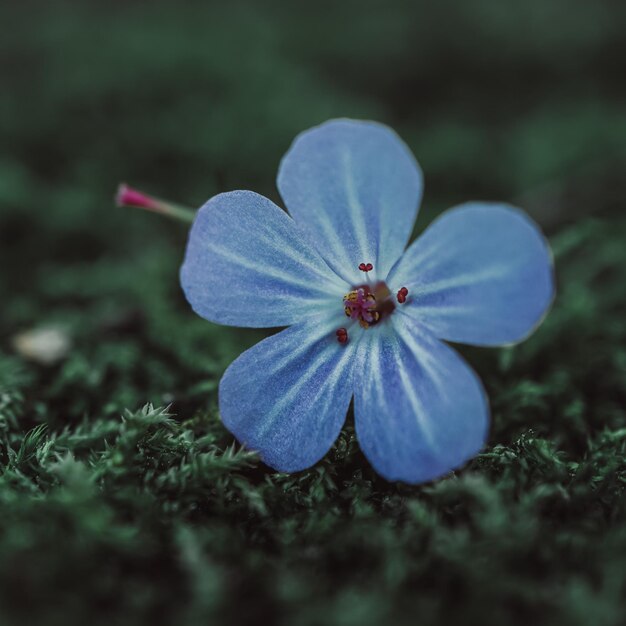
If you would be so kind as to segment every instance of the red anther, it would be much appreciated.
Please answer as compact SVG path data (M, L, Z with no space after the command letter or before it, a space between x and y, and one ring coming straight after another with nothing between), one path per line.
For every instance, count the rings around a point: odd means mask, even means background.
M406 299L408 294L408 290L406 287L402 287L397 293L397 301L402 304L406 302Z
M368 272L372 270L373 269L373 265L370 263L361 263L359 266L359 270L366 272Z
M348 341L348 334L346 328L341 327L343 328L339 328L336 332L336 335L337 339L340 344L346 344Z

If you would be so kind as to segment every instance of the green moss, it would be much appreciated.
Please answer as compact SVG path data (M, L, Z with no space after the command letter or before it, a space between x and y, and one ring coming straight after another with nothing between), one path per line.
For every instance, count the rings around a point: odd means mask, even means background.
M616 103L624 96L622 10L563 0L539 3L543 16L569 15L557 33L529 9L483 0L448 8L417 3L316 5L295 13L281 3L120 3L39 2L36 20L19 2L0 7L2 93L0 109L0 623L20 625L270 623L295 625L342 624L618 625L626 609L626 227L622 183L626 138ZM221 189L249 187L276 197L273 181L279 158L296 132L334 115L369 116L391 123L411 143L426 172L427 192L421 229L445 205L476 197L519 200L549 230L557 265L558 297L551 315L528 343L506 350L462 349L484 379L492 403L493 425L488 446L467 468L435 483L418 487L386 483L373 472L359 450L350 419L335 447L314 469L290 476L273 473L235 443L219 421L216 390L224 367L264 333L219 328L193 316L179 290L177 274L184 247L185 227L111 207L117 181L127 180L175 200L197 204ZM37 365L14 353L15 333L48 324L62 327L74 344L66 358L52 366Z

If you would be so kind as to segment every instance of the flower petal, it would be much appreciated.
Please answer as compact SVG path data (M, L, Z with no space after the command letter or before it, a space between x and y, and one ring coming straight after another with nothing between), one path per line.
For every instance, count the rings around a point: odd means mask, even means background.
M404 316L396 316L375 331L365 332L359 347L358 366L355 370L355 415L356 433L362 450L377 471L387 479L416 483L432 480L463 464L480 450L486 438L489 409L483 388L477 377L456 352L435 338L427 331Z
M505 345L523 340L541 323L554 298L554 280L552 256L547 242L536 224L523 212L510 206L484 203L468 203L447 211L429 227L410 247L388 278L388 283L395 288L407 286L410 297L401 310L426 326L438 337L446 340L484 346Z
M337 303L337 307L341 309L341 297L347 287L326 264L296 224L286 213L265 197L249 191L235 191L214 196L200 209L191 229L184 263L181 269L181 283L186 296L195 311L201 316L216 323L257 328L289 325Z
M282 197L294 219L308 228L320 252L337 273L353 284L363 278L358 269L359 263L373 263L372 277L383 279L400 256L410 236L422 194L422 173L410 150L392 130L378 123L352 120L332 120L298 135L280 164L277 183Z
M229 366L220 383L219 394L220 412L225 425L241 443L253 450L257 450L265 463L278 470L287 472L298 471L311 466L324 456L340 433L352 395L352 369L356 342L350 342L346 345L339 344L334 333L339 324L328 315L312 319L305 323L293 326L264 340L244 353Z

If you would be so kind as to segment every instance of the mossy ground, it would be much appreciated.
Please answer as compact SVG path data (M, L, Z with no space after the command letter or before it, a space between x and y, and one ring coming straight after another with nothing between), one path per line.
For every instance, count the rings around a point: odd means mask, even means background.
M295 7L279 2L34 2L0 6L0 428L0 621L4 624L345 624L618 625L626 611L626 224L623 174L626 162L624 7L618 2L479 2L468 3L316 3ZM329 456L312 469L293 476L275 474L236 444L219 422L215 390L224 367L263 333L219 328L195 317L181 295L177 279L186 227L111 206L120 179L193 206L222 190L247 187L277 198L273 183L278 161L296 132L334 116L367 117L390 123L408 141L424 168L427 188L419 229L444 207L469 199L500 199L522 204L548 230L555 253L559 288L554 310L532 340L510 350L462 349L483 378L492 402L493 424L487 449L461 472L429 485L413 487L381 481L360 454L350 421ZM11 347L16 332L56 324L69 334L74 345L64 360L48 367L21 358Z

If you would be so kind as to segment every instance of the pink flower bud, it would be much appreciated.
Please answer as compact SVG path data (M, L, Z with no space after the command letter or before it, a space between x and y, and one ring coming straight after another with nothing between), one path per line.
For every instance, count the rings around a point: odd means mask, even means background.
M195 214L194 210L150 196L123 183L119 185L115 198L117 206L124 207L136 207L162 214L178 220L190 223L194 220Z
M149 210L159 211L161 209L162 203L156 199L128 186L125 184L120 184L117 191L115 199L118 206L126 206L143 208Z

